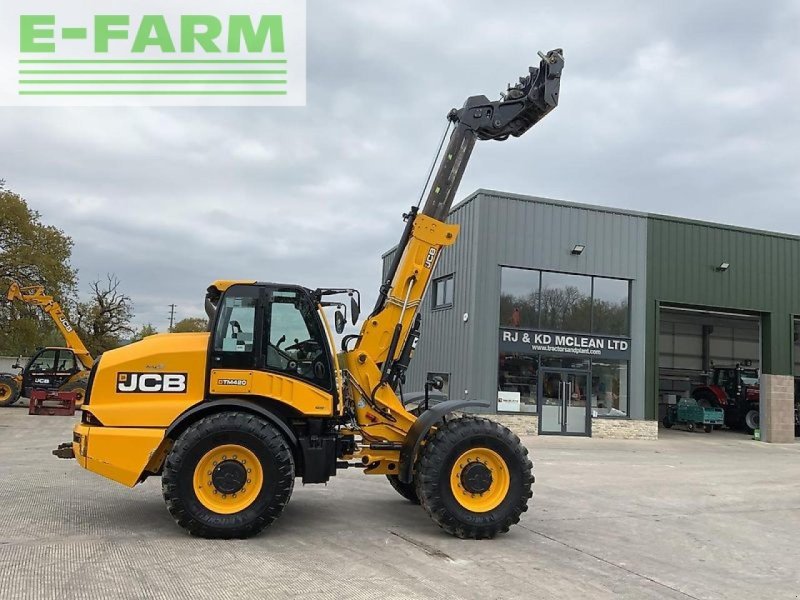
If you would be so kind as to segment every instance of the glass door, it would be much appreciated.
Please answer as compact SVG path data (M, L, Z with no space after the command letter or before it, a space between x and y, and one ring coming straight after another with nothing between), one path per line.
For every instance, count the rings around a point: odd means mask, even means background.
M581 435L588 435L590 422L590 408L587 394L588 374L581 372L555 371L543 370L541 380L539 430L540 434Z

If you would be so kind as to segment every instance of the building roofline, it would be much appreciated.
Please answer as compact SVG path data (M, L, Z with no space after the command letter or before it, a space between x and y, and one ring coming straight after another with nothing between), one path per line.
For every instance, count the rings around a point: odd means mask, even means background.
M675 216L658 213L653 213L567 201L480 188L471 194L456 206L457 208L481 195L500 198L509 198L524 201L563 207L583 209L595 212L600 212L624 215L677 223L695 225L733 231L800 241L800 235L796 235L782 232L724 224L714 222Z
M566 208L572 208L604 213L622 215L682 224L694 225L743 233L766 236L795 241L800 241L800 236L786 233L719 223L657 213L653 213L555 199L544 197L520 194L484 188L479 188L454 205L449 214L453 213L480 197L492 197L502 199L511 199ZM382 260L396 250L397 244L381 255Z

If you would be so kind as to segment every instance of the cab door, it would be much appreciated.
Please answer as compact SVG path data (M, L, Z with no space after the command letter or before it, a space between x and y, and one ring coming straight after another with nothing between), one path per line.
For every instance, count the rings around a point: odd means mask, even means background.
M31 358L27 366L24 371L23 382L23 393L27 396L32 389L42 389L51 390L59 387L56 369L58 362L58 349L46 348L41 350Z
M328 392L334 392L334 382L330 351L326 335L315 306L305 290L292 288L270 288L268 292L265 329L264 354L265 362L263 369L303 380Z
M210 355L212 369L254 370L259 364L257 357L261 355L263 325L264 321L263 308L265 297L265 290L262 286L236 285L227 290L217 309L217 316Z
M56 387L60 387L64 384L77 372L81 370L75 356L74 352L70 349L59 349L56 361L55 371L53 383Z

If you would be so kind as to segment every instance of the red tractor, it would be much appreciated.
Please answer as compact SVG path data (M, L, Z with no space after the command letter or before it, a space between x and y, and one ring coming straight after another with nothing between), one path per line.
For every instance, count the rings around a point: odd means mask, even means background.
M712 384L696 387L692 393L692 397L702 406L723 408L725 414L725 425L732 429L744 429L751 432L759 427L759 374L757 369L743 367L738 364L734 367L713 367Z

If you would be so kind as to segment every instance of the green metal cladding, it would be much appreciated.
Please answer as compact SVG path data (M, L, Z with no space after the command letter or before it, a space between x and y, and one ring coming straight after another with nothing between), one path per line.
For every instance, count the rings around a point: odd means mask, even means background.
M791 375L793 370L793 316L800 313L800 238L768 232L744 229L648 214L647 254L647 316L646 379L649 391L646 412L647 418L655 418L658 388L657 359L659 308L663 303L690 307L722 309L758 314L761 318L762 332L762 372L771 374ZM730 263L726 271L718 270L721 263Z

